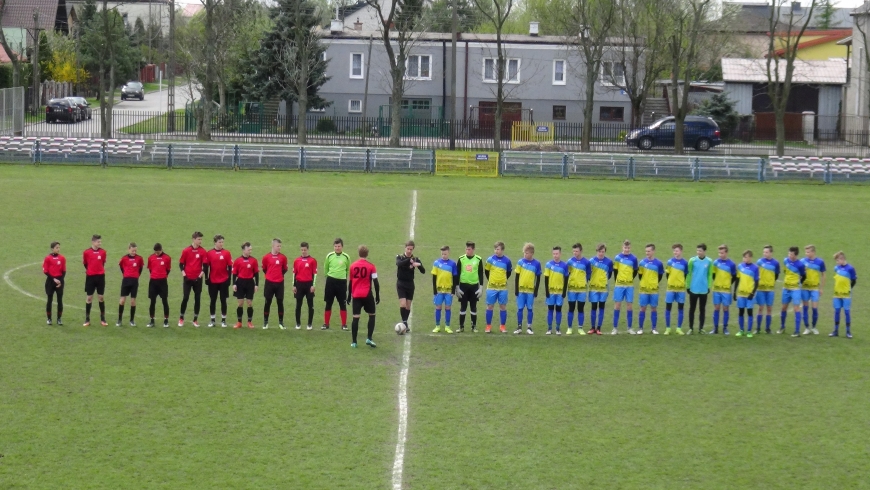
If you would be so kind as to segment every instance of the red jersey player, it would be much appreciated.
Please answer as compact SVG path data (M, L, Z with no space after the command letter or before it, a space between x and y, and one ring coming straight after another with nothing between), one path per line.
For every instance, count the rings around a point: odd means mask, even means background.
M233 327L237 329L242 327L243 304L247 299L247 308L248 328L253 329L253 311L252 302L255 293L258 289L259 279L259 269L257 259L251 256L252 248L250 242L245 242L242 246L242 255L235 260L232 270L233 290L238 301L237 312L237 324Z
M216 302L219 296L221 303L221 313L222 319L221 326L226 328L227 300L229 296L230 276L232 269L232 257L230 252L224 248L224 237L219 234L214 236L214 248L207 252L207 259L203 266L205 274L205 279L210 299L210 322L207 327L215 327Z
M277 304L279 320L279 327L282 331L286 329L283 324L284 308L284 277L288 269L288 264L287 257L280 252L282 244L281 239L275 238L272 241L272 247L270 253L265 255L262 259L262 267L265 277L265 285L264 290L265 302L263 314L264 314L264 322L263 329L268 329L268 325L270 309L273 298L276 300Z
M369 315L368 324L368 332L366 344L373 348L377 345L372 340L375 324L375 308L380 300L377 273L375 266L367 260L369 249L364 245L360 245L358 249L359 260L350 265L350 278L348 296L352 298L352 343L351 347L356 348L360 314L363 309Z
M301 329L301 316L302 300L307 298L308 312L308 317L307 330L312 330L312 325L314 310L313 305L317 272L317 261L309 255L309 244L303 241L300 245L300 257L296 258L293 265L293 291L296 302L295 313L296 325L296 329Z
M90 314L92 306L93 294L97 293L102 327L109 325L105 320L105 307L104 300L106 252L101 247L101 235L92 235L91 247L87 249L83 252L83 264L86 270L85 293L86 291L86 320L83 326L90 326Z
M126 297L129 295L131 299L130 320L130 326L135 328L135 321L136 299L138 291L139 279L145 264L143 258L137 254L137 244L131 242L128 247L128 253L120 259L119 266L123 275L119 302L118 319L116 326L120 327L123 319Z
M46 276L45 289L47 297L46 311L47 317L47 325L52 325L52 306L53 296L57 296L57 324L62 327L63 297L66 268L66 260L64 256L60 254L60 243L55 241L50 244L50 254L46 256L43 262L43 272Z
M171 268L171 258L167 255L163 253L163 249L161 243L156 243L153 248L154 252L148 259L148 268L150 272L149 290L148 294L150 301L149 311L150 317L149 328L154 327L155 305L158 296L162 299L164 314L164 320L163 327L168 329L169 325L168 284L167 278Z
M203 234L197 231L192 234L192 245L183 250L180 257L179 266L183 274L183 294L178 325L181 328L184 324L184 318L191 290L194 292L194 312L193 327L199 327L198 316L200 309L200 301L204 274L203 265L207 263L207 257L206 252L201 246Z

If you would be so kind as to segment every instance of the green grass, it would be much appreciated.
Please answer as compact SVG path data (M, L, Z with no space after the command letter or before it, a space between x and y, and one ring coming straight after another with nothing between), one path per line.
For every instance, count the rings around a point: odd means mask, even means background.
M127 134L146 134L163 133L167 131L167 113L165 113L160 115L151 117L130 125L121 128L117 131ZM178 109L174 112L176 113L176 121L183 122L177 116L184 114L184 109Z
M45 326L42 304L2 283L0 337L0 455L0 488L389 488L396 438L396 389L404 339L389 333L397 318L392 259L407 238L412 189L418 189L416 240L427 270L442 244L451 244L455 258L468 238L477 241L479 254L487 256L495 239L507 242L507 254L516 262L523 241L533 241L544 263L553 244L607 242L612 256L619 241L656 242L664 259L672 242L729 244L733 254L772 242L780 259L789 245L815 244L828 264L833 251L844 248L861 276L870 266L863 249L870 236L870 197L862 187L790 185L482 179L372 175L1 166L0 202L9 218L0 222L0 233L15 243L0 250L0 272L41 261L51 240L59 240L68 259L66 327ZM405 488L487 489L590 488L855 488L866 486L868 378L866 368L868 298L860 281L854 297L855 340L771 335L753 339L713 337L545 337L543 297L536 303L536 336L433 334L429 276L418 279L408 391L409 419L405 472ZM131 239L139 242L142 256L159 240L175 260L193 230L223 234L235 256L240 242L250 240L258 257L266 253L272 236L280 236L289 257L303 239L321 261L338 235L350 246L368 243L383 282L375 349L350 350L345 332L169 328L146 329L147 301L141 293L137 328L81 327L83 272L78 260L92 233L102 233L109 256L107 299L109 318L114 325L120 276L115 265ZM37 265L28 265L8 276L20 288L41 297L43 278ZM831 325L830 276L821 308L820 328L827 334ZM171 314L176 315L181 293L177 270L170 277ZM261 323L262 296L257 296L255 322ZM318 292L315 322L322 316L322 302Z

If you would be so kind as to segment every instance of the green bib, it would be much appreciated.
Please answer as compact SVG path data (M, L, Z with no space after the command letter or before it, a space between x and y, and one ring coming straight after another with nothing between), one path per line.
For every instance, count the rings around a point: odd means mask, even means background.
M469 284L479 284L479 275L478 268L481 266L482 258L476 255L470 258L464 254L459 258L458 265L460 273L460 283Z

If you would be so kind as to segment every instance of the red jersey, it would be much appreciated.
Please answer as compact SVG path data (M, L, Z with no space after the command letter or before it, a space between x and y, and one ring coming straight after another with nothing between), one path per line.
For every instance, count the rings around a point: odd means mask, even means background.
M286 256L280 253L276 255L269 253L262 258L262 268L265 273L265 280L275 283L284 282L284 275L288 270L288 261Z
M83 253L83 263L86 269L86 276L105 275L106 252L101 248L94 250L92 247L87 249Z
M231 254L227 249L218 250L213 249L207 252L207 263L209 267L209 282L216 284L220 284L229 280L233 262Z
M233 262L232 274L241 279L252 279L254 275L259 273L259 266L256 258L240 256Z
M163 253L159 254L154 253L148 258L148 268L150 272L150 278L155 280L158 279L166 279L171 269L171 258L167 255Z
M294 281L302 283L309 282L314 282L314 279L317 274L317 260L310 256L306 257L300 257L295 259L293 266Z
M203 264L208 263L206 251L201 247L195 248L189 246L182 251L182 252L179 262L180 267L183 271L184 277L191 280L197 279L203 271Z
M64 275L66 271L66 260L64 256L59 254L50 254L43 260L43 273L53 278L58 278Z
M127 254L122 257L119 264L123 274L123 278L139 278L144 267L144 259L137 254L133 256Z
M359 259L350 266L351 294L351 298L365 298L373 293L371 285L372 280L377 278L377 274L376 267L372 263L365 259Z

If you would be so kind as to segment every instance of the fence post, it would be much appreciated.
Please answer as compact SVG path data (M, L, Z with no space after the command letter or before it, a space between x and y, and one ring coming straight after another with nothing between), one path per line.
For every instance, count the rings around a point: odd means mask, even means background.
M762 156L762 158L759 158L759 162L758 181L763 183L764 181L765 183L765 160Z
M827 161L826 166L824 178L826 184L831 184L832 182L831 165L831 160Z
M694 178L695 181L698 182L701 180L700 170L701 171L700 159L696 157L694 160L693 165L695 169Z
M371 153L370 149L366 148L365 153L365 167L364 172L371 172Z
M500 177L504 176L503 156L503 152L499 152L497 155L497 162L498 176Z
M240 169L240 149L238 144L233 145L233 165L236 170Z
M434 175L435 173L435 150L433 149L431 150L430 151L430 174Z
M172 143L169 143L167 147L167 169L172 169L173 167L173 147Z
M634 159L633 157L629 157L628 166L628 172L627 179L632 180L634 179L635 173L635 164Z
M299 154L298 161L300 172L304 172L305 170L305 158L304 156L305 152L304 147L300 146L299 150Z
M108 157L107 142L104 140L101 144L101 159L100 163L102 167L106 167L108 163Z
M33 162L36 166L41 164L41 144L40 140L36 140L35 143L35 148L33 158Z
M568 155L567 153L563 153L562 160L562 178L564 179L568 177L567 169Z

